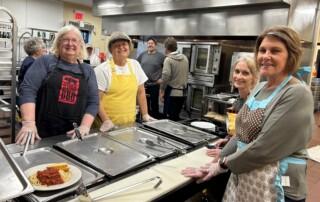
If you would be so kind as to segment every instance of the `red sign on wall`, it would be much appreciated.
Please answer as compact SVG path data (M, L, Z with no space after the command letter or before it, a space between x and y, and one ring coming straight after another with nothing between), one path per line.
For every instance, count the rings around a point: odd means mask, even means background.
M74 19L78 21L83 21L84 15L84 13L77 11L75 11L74 14Z

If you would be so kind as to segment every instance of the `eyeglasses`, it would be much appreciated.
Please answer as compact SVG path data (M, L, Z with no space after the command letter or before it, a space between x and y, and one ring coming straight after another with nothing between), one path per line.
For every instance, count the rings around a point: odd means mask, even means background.
M72 44L78 44L79 42L79 40L75 38L70 38L72 39L68 38L62 38L61 40L63 44L67 44L71 43Z

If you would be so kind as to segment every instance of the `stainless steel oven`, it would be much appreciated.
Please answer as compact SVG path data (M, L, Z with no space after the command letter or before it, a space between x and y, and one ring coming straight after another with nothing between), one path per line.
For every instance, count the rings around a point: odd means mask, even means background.
M191 63L191 67L190 72L196 74L212 74L216 75L220 72L219 71L221 52L221 46L217 43L213 43L215 42L207 43L203 42L201 43L193 44L192 48Z
M196 111L197 112L201 112L202 108L202 103L204 99L205 96L214 92L214 87L213 89L214 81L214 77L209 77L211 76L206 77L202 77L202 80L198 80L198 79L191 76L189 76L188 81L188 87L187 98L186 107L188 112Z
M190 111L194 111L201 112L202 108L202 103L205 96L205 95L210 94L213 90L213 88L201 85L197 85L191 84L189 86L188 84L188 89L187 106L187 110Z
M177 48L178 52L184 54L187 58L189 62L189 70L190 72L190 67L192 52L192 43L190 42L177 42L177 46L178 46Z

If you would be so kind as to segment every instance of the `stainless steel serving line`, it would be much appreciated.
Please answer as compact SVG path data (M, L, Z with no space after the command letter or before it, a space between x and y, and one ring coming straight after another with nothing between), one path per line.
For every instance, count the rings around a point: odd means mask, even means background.
M165 119L162 120L160 120L149 122L143 123L145 126L152 129L163 133L167 136L171 138L173 138L179 141L190 145L193 146L203 145L209 141L219 138L216 136L202 131L182 124L177 122L172 121Z
M190 146L174 140L168 138L155 133L150 131L135 127L130 127L132 128L127 128L110 132L108 133L108 137L109 137L128 146L140 151L154 156L160 159L179 153L183 153L187 151L184 150L190 149Z
M123 174L133 169L147 164L153 161L154 157L145 153L140 152L105 136L100 135L96 133L84 137L82 141L75 139L61 142L53 146L61 150L84 163L102 172L112 178L118 175Z
M43 164L52 163L59 163L64 162L70 165L72 165L80 169L85 186L88 186L103 180L104 176L103 174L71 158L52 148L48 147L41 148L35 149L27 152L25 156L22 156L20 152L13 154L15 160L22 170L26 170L35 166ZM43 202L51 201L57 198L67 194L71 193L76 190L80 183L77 183L72 186L54 191L35 191L34 193L24 196L24 198L30 201L34 201Z
M65 135L56 136L43 139L30 146L23 157L24 146L14 144L3 146L1 151L7 151L8 155L1 156L1 162L9 162L9 168L18 176L16 182L10 181L9 185L4 188L0 186L4 191L8 187L9 198L14 198L19 197L19 200L34 202L63 201L73 198L77 195L77 191L80 185L84 182L83 187L87 187L90 192L107 186L125 178L129 177L138 171L144 171L158 164L152 164L156 162L164 162L171 157L177 156L193 150L195 146L203 144L210 140L215 139L215 136L197 130L169 120L155 121L162 124L156 126L164 129L168 128L177 131L178 138L173 135L169 136L166 131L154 130L149 129L145 126L139 127L122 128L108 133L95 133L84 137L82 141L78 139L70 139ZM24 172L41 165L56 163L64 162L79 169L82 175L82 180L75 182L69 186L57 190L43 191L33 188L25 176ZM2 171L0 174L0 180L6 179L7 175L1 175ZM4 164L0 164L1 170ZM178 132L183 130L183 134ZM9 159L11 153L12 160ZM10 183L15 183L11 187ZM5 199L9 199L7 195ZM186 140L182 141L184 137Z
M13 159L11 155L6 148L4 143L3 142L1 138L0 140L0 181L1 179L0 188L0 201L6 201L6 200L14 198L33 192L33 190L32 186L29 181L24 175L22 170Z

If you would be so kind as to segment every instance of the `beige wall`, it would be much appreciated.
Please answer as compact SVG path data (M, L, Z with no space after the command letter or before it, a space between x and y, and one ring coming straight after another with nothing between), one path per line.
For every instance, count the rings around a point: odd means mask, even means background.
M106 52L106 37L101 34L101 32L102 18L93 16L92 13L91 8L84 6L79 5L70 3L64 3L64 6L63 17L65 21L75 21L73 16L75 11L79 11L84 13L84 23L89 23L94 25L94 32L92 36L92 44L95 48L99 48L101 53L102 52Z

